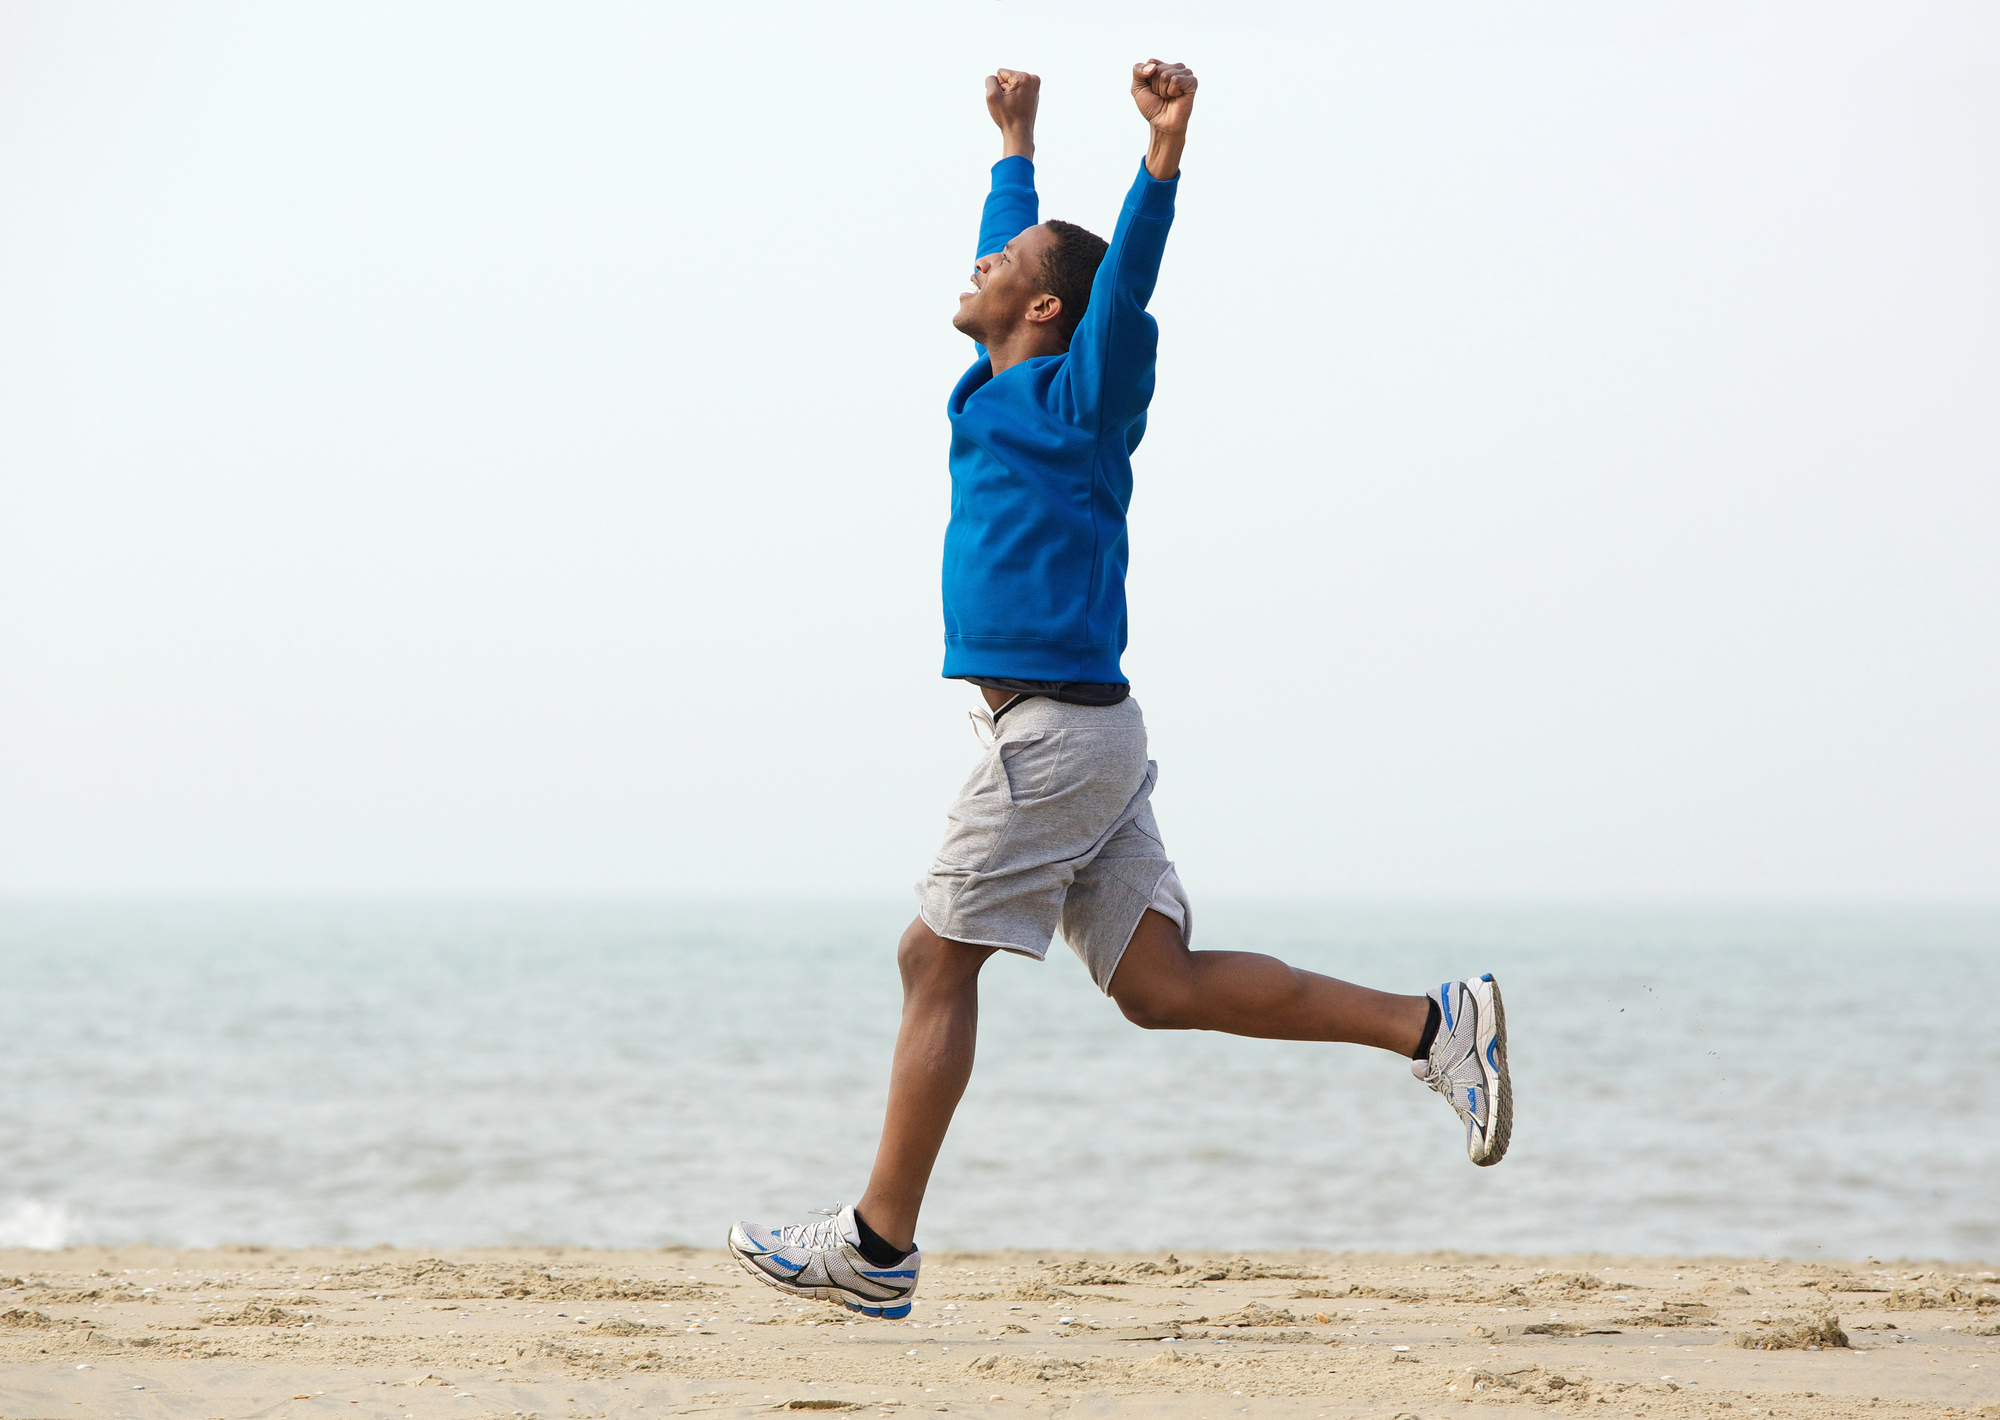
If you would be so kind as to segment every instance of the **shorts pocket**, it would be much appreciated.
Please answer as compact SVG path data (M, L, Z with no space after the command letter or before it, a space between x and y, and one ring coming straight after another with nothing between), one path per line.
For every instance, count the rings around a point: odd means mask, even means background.
M1050 735L1034 731L1017 740L1003 741L998 745L996 755L1011 803L1016 805L1045 796L1062 758L1066 736L1060 732Z
M981 871L987 866L1012 814L1013 802L1003 756L1009 746L1004 743L992 747L981 759L948 809L947 832L935 858L936 871L963 873Z

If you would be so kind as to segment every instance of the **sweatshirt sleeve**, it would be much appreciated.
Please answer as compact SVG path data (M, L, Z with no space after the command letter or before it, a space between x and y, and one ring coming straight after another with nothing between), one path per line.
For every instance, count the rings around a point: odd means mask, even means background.
M1020 233L1038 222L1038 199L1034 184L1034 170L1032 160L1011 155L1000 160L991 168L991 187L983 209L975 258L997 252Z
M1078 424L1123 428L1144 413L1153 392L1158 325L1145 309L1154 288L1174 210L1179 175L1165 182L1154 179L1142 165L1127 195L1107 251L1096 272L1086 313L1072 336L1066 367L1068 418Z

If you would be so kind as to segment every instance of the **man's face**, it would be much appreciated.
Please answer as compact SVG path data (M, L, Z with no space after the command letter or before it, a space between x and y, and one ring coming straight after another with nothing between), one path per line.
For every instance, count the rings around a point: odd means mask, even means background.
M956 329L989 347L1025 321L1047 295L1041 283L1042 257L1053 236L1045 226L1037 225L1022 231L999 252L978 258L971 279L972 289L961 294L953 323Z

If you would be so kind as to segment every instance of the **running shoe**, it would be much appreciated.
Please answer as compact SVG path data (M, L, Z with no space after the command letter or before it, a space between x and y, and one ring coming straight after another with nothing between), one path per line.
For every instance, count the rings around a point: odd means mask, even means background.
M913 1250L892 1267L878 1267L861 1254L853 1207L837 1204L831 1209L815 1209L825 1221L774 1227L738 1221L729 1231L727 1244L732 1255L753 1276L781 1292L828 1301L870 1317L901 1319L910 1313L921 1261L921 1250Z
M1474 981L1445 982L1428 994L1440 1011L1440 1025L1427 1058L1412 1060L1412 1073L1431 1088L1446 1097L1466 1126L1468 1154L1473 1163L1487 1167L1500 1161L1509 1146L1512 1121L1512 1101L1503 1006L1498 985L1489 973Z

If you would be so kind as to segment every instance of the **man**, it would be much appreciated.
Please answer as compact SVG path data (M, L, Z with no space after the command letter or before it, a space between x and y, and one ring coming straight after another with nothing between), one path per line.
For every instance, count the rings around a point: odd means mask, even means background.
M1118 665L1127 639L1123 591L1132 467L1152 390L1157 326L1146 312L1171 222L1196 78L1186 66L1151 59L1134 66L1131 92L1151 136L1110 243L1064 221L1038 223L1032 164L1039 78L1007 69L985 79L987 106L1004 139L981 224L977 263L953 324L980 348L950 397L952 501L944 552L945 674L980 687L988 751L953 805L944 846L918 888L919 913L898 946L905 997L879 1151L861 1202L806 1225L734 1224L728 1246L750 1273L782 1291L827 1300L873 1317L907 1316L921 1264L914 1233L928 1178L973 1064L978 971L997 950L1042 959L1056 929L1132 1022L1148 1029L1208 1029L1255 1037L1367 1044L1412 1059L1412 1072L1454 1104L1476 1164L1499 1162L1512 1128L1501 995L1491 977L1443 984L1426 995L1391 995L1314 974L1259 954L1190 950L1191 909L1149 804L1156 776L1141 715Z

